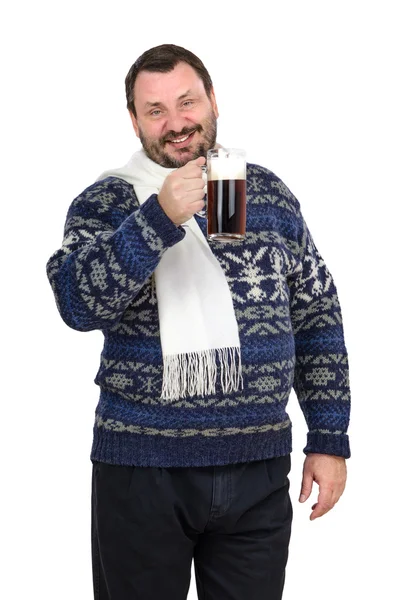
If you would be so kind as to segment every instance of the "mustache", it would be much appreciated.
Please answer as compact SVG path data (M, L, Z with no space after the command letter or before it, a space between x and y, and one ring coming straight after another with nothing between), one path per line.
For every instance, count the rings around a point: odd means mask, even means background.
M191 128L189 129L185 127L180 132L176 132L172 130L169 131L161 140L163 145L165 145L165 143L170 141L190 134L196 131L200 133L201 132L203 131L203 127L200 125L195 126L197 127Z

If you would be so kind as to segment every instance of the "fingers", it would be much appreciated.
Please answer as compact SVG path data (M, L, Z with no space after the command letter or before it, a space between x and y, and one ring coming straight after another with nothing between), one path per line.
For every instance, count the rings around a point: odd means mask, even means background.
M310 495L312 491L313 481L313 474L311 470L307 466L305 462L303 474L302 483L299 501L304 503Z
M205 182L201 177L199 178L190 178L185 181L183 185L184 192L188 192L196 190L202 190L205 186Z
M331 510L339 500L342 494L342 491L339 493L332 489L322 493L320 492L319 497L317 502L311 507L313 511L310 516L310 520L313 520L317 518L322 516Z
M205 207L205 202L202 200L197 200L193 202L190 204L191 208L194 212L195 213L201 210Z
M190 161L185 165L177 170L182 177L187 179L196 178L202 178L202 168L206 161L205 157L200 157L191 161Z
M318 498L318 502L312 506L313 511L310 516L310 520L313 520L317 518L322 516L328 512L334 507L335 503L334 494L332 488L326 488L322 485Z
M197 201L201 201L204 197L205 193L204 186L203 182L198 180L189 180L189 182L186 181L183 186L176 186L172 188L173 194L175 199L180 199L184 201L188 204Z
M202 177L182 178L178 175L178 171L175 171L169 176L170 180L166 183L174 198L179 199L185 198L188 202L198 198L202 198L204 195L205 182Z

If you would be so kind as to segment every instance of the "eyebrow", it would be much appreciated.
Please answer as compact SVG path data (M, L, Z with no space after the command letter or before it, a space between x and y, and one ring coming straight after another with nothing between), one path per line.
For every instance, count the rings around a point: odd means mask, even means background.
M144 106L145 109L159 106L162 106L162 103L158 101L154 102L146 102ZM185 93L178 97L178 100L181 100L193 94L192 90L188 89Z

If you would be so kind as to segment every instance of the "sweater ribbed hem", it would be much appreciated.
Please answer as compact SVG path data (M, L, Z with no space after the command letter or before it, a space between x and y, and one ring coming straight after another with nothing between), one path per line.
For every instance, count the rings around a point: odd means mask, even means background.
M165 467L183 467L221 465L267 459L289 454L292 450L292 443L291 426L280 431L249 435L245 434L231 436L217 437L209 439L201 436L178 438L173 438L145 435L137 435L126 432L119 432L107 431L94 425L94 437L90 457L91 461L97 461L120 465L150 466Z

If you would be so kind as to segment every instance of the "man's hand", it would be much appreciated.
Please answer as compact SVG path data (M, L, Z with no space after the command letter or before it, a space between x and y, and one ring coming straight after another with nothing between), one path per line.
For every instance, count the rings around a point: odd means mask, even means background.
M203 208L205 204L203 200L205 183L202 177L202 171L201 167L205 164L205 157L200 157L187 163L182 167L178 168L167 176L158 195L158 200L165 213L178 226L190 219L194 214Z
M332 455L311 453L307 455L304 463L300 502L305 502L312 492L313 480L319 485L319 491L318 502L312 506L313 511L310 516L310 521L325 514L332 509L342 494L345 488L347 475L345 458Z

